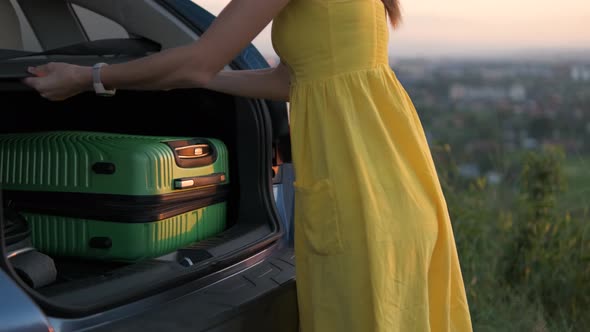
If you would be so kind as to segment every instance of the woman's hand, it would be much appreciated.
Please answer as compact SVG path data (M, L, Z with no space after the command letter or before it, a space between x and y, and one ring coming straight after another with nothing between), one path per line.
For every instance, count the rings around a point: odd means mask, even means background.
M50 63L36 67L29 67L27 71L36 76L26 78L22 81L27 85L37 90L42 97L54 101L61 101L86 91L92 90L92 68L64 63Z

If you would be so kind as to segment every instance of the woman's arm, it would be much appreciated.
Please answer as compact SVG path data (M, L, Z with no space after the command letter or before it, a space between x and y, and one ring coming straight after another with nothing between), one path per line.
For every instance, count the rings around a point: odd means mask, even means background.
M281 101L289 101L290 73L287 66L281 63L276 67L256 70L249 70L221 71L203 87L208 89L245 97L267 99Z
M241 52L283 8L290 0L232 0L224 9L196 42L187 45L165 50L156 54L128 62L111 65L101 68L101 79L106 88L164 90L178 88L201 87L208 85L218 72ZM54 100L61 100L86 90L92 89L91 68L64 64L49 64L30 70L38 76L25 79L26 83L37 89L44 97ZM220 81L227 74L221 74Z

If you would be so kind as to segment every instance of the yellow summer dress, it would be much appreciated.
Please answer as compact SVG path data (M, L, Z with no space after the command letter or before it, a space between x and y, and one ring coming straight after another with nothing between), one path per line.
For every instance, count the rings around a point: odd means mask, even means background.
M411 100L388 65L388 49L389 27L385 10L381 0L291 0L272 24L273 45L280 58L292 71L290 102L293 160L295 169L295 254L301 332L372 332L471 331L471 321L449 215L423 129Z

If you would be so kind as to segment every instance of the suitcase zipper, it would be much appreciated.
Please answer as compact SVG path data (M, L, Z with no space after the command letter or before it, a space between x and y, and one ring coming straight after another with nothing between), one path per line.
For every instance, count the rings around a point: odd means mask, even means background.
M56 215L67 217L129 223L142 223L163 220L184 213L218 203L225 202L229 195L230 189L228 184L208 186L201 188L161 195L153 195L145 196L98 194L91 193L11 191L5 191L4 198L12 200L15 208L22 212Z

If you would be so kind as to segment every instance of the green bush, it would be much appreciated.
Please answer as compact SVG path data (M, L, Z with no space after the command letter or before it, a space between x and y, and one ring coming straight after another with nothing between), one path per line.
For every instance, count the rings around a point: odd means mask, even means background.
M434 147L437 167L451 216L475 331L581 331L590 330L590 232L586 215L572 216L569 211L560 209L559 199L567 190L565 177L562 170L565 157L561 150L542 150L524 154L520 160L518 177L514 182L491 187L484 178L467 181L457 175L455 162L449 146ZM579 205L584 203L583 197L579 197Z

